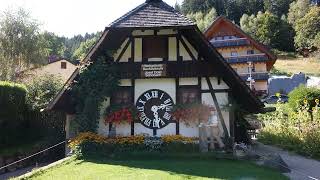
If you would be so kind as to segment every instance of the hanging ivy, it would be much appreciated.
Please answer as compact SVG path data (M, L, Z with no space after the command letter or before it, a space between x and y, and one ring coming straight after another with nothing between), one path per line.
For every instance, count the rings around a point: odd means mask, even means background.
M75 129L79 132L96 132L98 125L98 121L100 117L100 109L102 102L106 100L107 97L110 97L113 92L116 91L119 83L119 78L116 67L114 67L112 61L109 56L105 57L99 57L94 63L92 62L81 68L79 78L75 82L72 91L73 101L75 105L76 115L75 120L73 125Z

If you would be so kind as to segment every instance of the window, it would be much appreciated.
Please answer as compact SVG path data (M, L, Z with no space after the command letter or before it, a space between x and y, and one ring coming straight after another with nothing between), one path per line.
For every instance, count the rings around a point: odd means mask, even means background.
M61 62L61 69L67 69L67 63L65 62Z
M164 37L145 37L147 38L143 38L143 59L156 58L168 58L168 38Z
M193 103L197 103L201 102L200 90L198 86L180 86L178 89L178 93L177 102L180 103L184 104Z
M231 54L231 56L238 56L238 53L236 51L232 51Z
M250 54L254 54L254 50L247 50L247 54L249 55Z
M121 87L112 95L111 100L111 104L116 105L129 105L133 103L133 97L132 88L130 87Z

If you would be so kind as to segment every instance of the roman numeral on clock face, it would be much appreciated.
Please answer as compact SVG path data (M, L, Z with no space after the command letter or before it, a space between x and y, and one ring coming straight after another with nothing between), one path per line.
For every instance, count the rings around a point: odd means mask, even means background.
M143 123L147 126L150 126L151 124L151 122L152 120L148 118L147 117Z
M170 106L171 105L170 101L171 103L171 99L166 99L168 100L164 101L164 104L169 104L170 102Z
M145 93L144 95L146 99L146 101L150 100L152 97L149 93Z
M144 106L138 106L137 108L139 112L144 112Z
M152 94L152 98L158 98L158 91L152 91L151 94Z
M170 120L171 116L169 113L165 112L163 116L164 119L169 120Z

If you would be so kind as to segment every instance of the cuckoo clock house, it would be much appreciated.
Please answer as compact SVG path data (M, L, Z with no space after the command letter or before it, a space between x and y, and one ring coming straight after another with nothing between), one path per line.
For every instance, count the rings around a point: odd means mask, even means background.
M252 89L259 95L267 95L269 73L273 66L276 60L276 56L271 53L265 46L256 41L251 37L240 29L240 27L221 15L214 21L210 27L206 30L205 35L208 40L221 54L225 58L226 62L230 64L233 69L238 73L243 80L247 82L248 86Z
M139 114L137 121L114 125L110 123L105 123L105 118L102 112L99 122L98 133L107 137L115 129L116 136L130 136L143 134L150 136L174 135L178 134L187 137L199 137L199 121L195 120L189 124L181 120L173 118L172 110L175 105L180 104L201 103L211 107L217 117L222 134L234 137L235 131L235 121L237 121L237 114L232 107L236 105L242 108L246 113L257 113L263 111L264 106L252 92L241 78L230 66L212 45L206 40L204 36L194 23L167 4L160 0L147 0L147 1L110 24L105 30L99 40L87 55L82 64L88 62L95 63L96 57L108 51L113 51L113 64L118 67L121 79L118 90L101 105L104 109L113 104L134 104ZM68 82L48 107L48 109L64 111L66 115L66 126L67 138L69 138L69 124L75 117L70 104L70 93L68 89L72 86L73 80L79 76L79 69L70 78Z

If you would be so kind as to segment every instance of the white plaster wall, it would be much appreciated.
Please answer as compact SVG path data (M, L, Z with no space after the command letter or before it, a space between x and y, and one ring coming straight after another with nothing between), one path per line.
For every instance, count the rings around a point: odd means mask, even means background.
M170 95L174 102L175 104L176 102L176 96L175 79L171 78L162 78L160 79L136 79L135 84L135 93L134 98L135 102L136 102L139 96L146 91L152 89L159 89L164 91Z
M168 49L169 47L168 55L169 61L177 61L177 55L176 50L177 46L177 42L175 37L169 37L168 44L169 42Z
M182 122L180 122L179 129L180 127L179 132L180 130L180 135L187 137L199 137L199 131L198 124L199 124L198 122L190 123L187 125L186 123Z
M220 108L222 112L222 115L223 117L228 130L229 135L230 134L229 111L227 107L228 105L228 97L227 93L216 93L216 96L219 103ZM216 107L214 104L212 97L210 93L203 93L202 96L202 101L203 103L211 106ZM221 123L219 120L219 127L221 132L223 132L223 129L221 125Z
M142 38L135 38L135 60L134 58L135 62L141 62L142 60Z
M177 31L172 29L163 29L157 32L159 33L156 34L161 35L168 35L166 34L170 35L177 34Z
M150 136L153 136L153 130L145 127L141 124L139 123L135 123L134 130L134 135L139 135L146 134Z
M181 42L179 44L180 52L180 56L182 56L184 61L191 61L192 59L187 51ZM189 42L187 39L182 36L182 38L188 47L195 58L197 58L198 54L198 53Z
M175 135L176 133L176 125L175 123L171 123L169 124L165 127L161 129L157 130L157 136L168 135Z
M131 136L131 124L129 123L122 123L118 124L115 124L116 130L117 137L118 136Z
M198 78L179 78L179 85L198 85Z
M108 136L109 132L109 124L105 124L105 117L104 112L106 111L104 111L109 105L110 107L110 98L107 98L107 100L103 102L102 102L101 106L100 115L99 123L97 132L99 132L97 133L104 136Z
M131 79L121 79L120 82L120 86L132 86L132 84Z
M220 85L218 85L218 78L214 77L210 77L210 81L214 89L229 89L228 85L221 79L220 81ZM208 90L209 88L208 84L205 78L202 78L201 82L202 90Z

